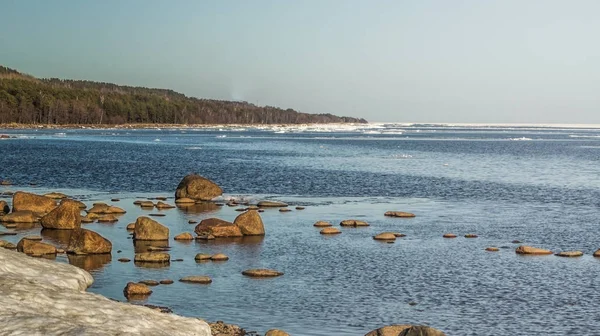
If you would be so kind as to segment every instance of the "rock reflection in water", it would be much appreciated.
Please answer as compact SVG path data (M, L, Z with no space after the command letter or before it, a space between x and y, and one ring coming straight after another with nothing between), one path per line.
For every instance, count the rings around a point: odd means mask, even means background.
M146 268L153 268L157 269L162 268L166 268L170 266L170 263L168 262L144 262L134 261L134 265L137 267Z
M133 240L133 244L135 253L151 252L162 251L167 251L168 253L169 247L169 241L167 240L155 241L151 241Z
M218 206L215 203L211 202L201 202L203 203L187 204L178 204L177 207L180 210L185 213L191 213L195 214L206 213L216 212L222 208Z
M57 230L41 229L41 235L44 239L61 248L65 250L68 246L70 237L73 230Z
M106 265L111 262L111 258L112 258L111 254L104 254L82 255L73 255L69 254L67 257L70 264L78 267L83 269L87 271L92 271L102 269Z

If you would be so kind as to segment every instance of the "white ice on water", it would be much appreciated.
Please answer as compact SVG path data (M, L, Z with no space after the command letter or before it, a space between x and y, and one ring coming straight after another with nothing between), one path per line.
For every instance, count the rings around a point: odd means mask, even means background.
M162 313L148 308L110 300L100 295L84 292L92 284L93 278L89 273L77 267L48 260L33 258L20 253L0 248L0 327L0 335L173 335L188 335L211 336L210 327L201 320Z

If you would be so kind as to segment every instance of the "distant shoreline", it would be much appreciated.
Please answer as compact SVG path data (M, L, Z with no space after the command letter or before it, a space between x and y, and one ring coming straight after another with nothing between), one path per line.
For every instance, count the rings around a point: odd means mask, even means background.
M9 124L0 124L0 129L152 129L161 128L172 129L187 128L191 129L196 128L208 128L231 127L282 127L305 126L328 125L369 125L362 123L316 123L294 124L285 124L281 123L269 124L63 124L59 125L51 124L21 124L11 123Z

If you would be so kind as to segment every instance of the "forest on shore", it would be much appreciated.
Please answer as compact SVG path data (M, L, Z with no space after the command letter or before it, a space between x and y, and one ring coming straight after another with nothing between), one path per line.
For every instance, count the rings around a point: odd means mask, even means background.
M31 76L0 65L0 124L16 123L21 124L44 125L143 124L295 124L318 123L367 123L364 119L348 117L340 117L330 114L311 114L269 106L259 106L243 101L231 101L193 98L171 90L128 86L82 80L67 80L54 78L44 79Z

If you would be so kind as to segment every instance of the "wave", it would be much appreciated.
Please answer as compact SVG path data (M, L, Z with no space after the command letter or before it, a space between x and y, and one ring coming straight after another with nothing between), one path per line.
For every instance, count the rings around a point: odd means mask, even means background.
M518 138L510 138L507 140L514 141L529 141L533 140L532 138L522 137Z

